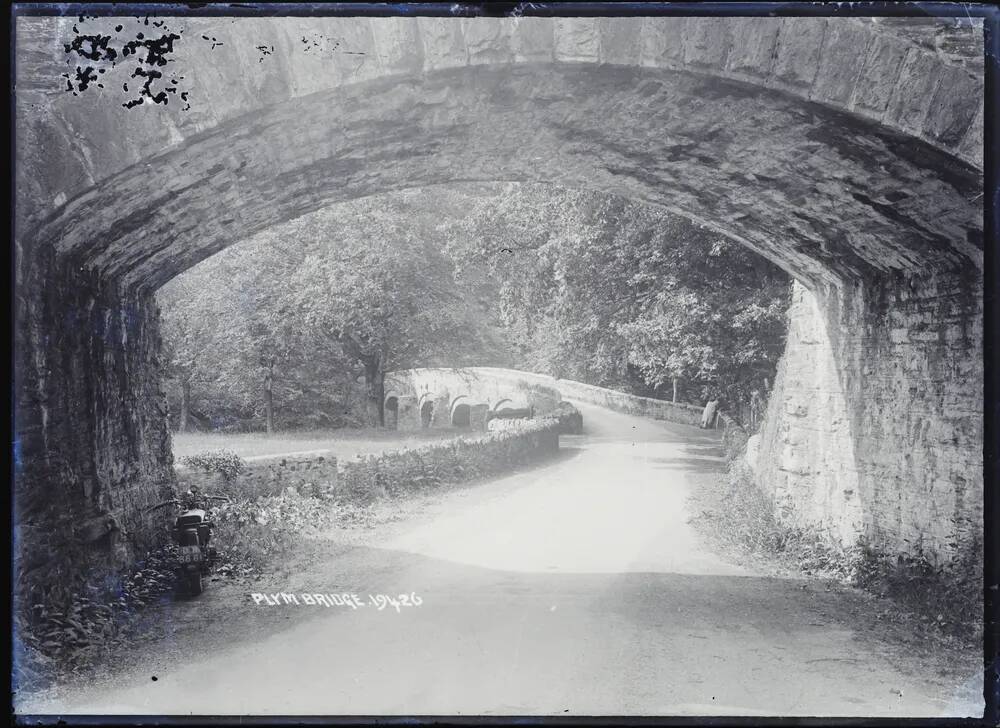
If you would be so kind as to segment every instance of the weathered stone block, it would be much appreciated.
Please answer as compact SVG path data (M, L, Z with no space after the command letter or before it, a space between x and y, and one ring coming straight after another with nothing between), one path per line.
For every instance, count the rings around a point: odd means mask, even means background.
M424 51L424 65L427 70L448 68L462 66L468 63L468 54L462 30L462 26L458 19L448 23L440 23L437 18L422 17L417 19L418 28Z
M813 98L826 102L846 105L850 100L860 73L863 60L872 37L871 32L852 23L832 23L828 25L823 48L823 57L814 81L811 94Z
M684 54L685 62L695 67L704 68L722 69L726 67L726 62L731 46L730 29L732 24L721 18L700 18L689 24L684 45Z
M900 68L909 48L902 41L886 35L879 35L874 37L869 47L859 75L852 99L855 106L880 116L886 109L890 98L898 86Z
M777 84L800 89L810 89L816 76L820 60L824 34L828 23L818 23L806 18L783 18L775 48L776 56L773 68L773 78Z
M605 63L628 65L637 65L640 61L642 47L641 42L642 18L599 18L597 22L601 57L601 61Z
M685 30L692 19L687 18L645 18L641 28L640 38L641 50L641 65L660 67L683 63Z
M893 123L905 130L919 133L922 129L932 96L937 84L936 67L939 61L934 54L921 49L911 48L905 55L900 68L899 79L887 105L884 118L889 123Z
M733 25L731 31L732 36L731 45L727 59L727 67L732 73L764 79L771 71L774 58L774 52L780 29L780 21L775 18L743 18L740 23Z
M961 142L983 107L983 92L982 79L961 67L943 67L939 70L937 87L931 97L924 125L924 133L929 137L945 145L956 145Z
M479 18L465 18L461 20L470 65L478 65L496 63L510 63L514 58L514 52L511 42L511 36L512 26L502 18L496 18L483 17Z
M982 169L984 150L984 117L985 103L979 109L974 120L959 147L959 153L972 164L978 168Z
M423 50L417 24L406 18L379 18L377 23L373 18L370 25L378 61L386 74L403 73L423 66Z
M600 34L597 26L592 19L559 17L555 20L554 41L554 56L557 61L568 62L584 62L595 63L600 61L601 55Z
M515 60L519 62L535 62L552 60L554 52L554 40L553 36L555 22L553 18L523 17L515 20L515 27L512 33L512 48Z

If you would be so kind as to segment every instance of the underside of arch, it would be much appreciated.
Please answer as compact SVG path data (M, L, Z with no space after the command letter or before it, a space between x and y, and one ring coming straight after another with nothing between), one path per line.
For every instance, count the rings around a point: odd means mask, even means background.
M502 67L469 67L360 83L282 103L231 121L118 174L64 205L30 235L30 244L50 244L83 267L129 288L152 290L200 260L259 231L339 201L383 191L465 180L535 181L613 193L659 205L715 229L761 253L810 286L889 271L952 270L982 264L980 175L976 169L927 145L870 122L775 91L680 71L574 64L525 64Z

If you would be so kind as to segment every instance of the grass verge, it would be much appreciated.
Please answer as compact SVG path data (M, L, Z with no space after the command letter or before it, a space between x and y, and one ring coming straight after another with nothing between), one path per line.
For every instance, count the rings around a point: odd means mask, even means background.
M946 563L937 563L919 553L909 556L887 555L876 546L863 540L846 547L821 529L798 527L782 519L773 499L755 486L747 466L736 460L731 463L729 475L720 474L709 493L701 492L699 512L692 519L705 534L740 561L777 566L779 570L833 580L862 589L879 598L879 618L887 623L904 624L919 638L942 638L964 648L972 648L982 642L982 541L976 541L957 551L957 556Z

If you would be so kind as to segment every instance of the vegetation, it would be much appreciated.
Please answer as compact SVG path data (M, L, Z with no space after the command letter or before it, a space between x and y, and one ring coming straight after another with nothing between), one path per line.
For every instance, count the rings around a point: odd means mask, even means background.
M181 463L188 467L200 469L209 472L220 473L228 480L233 478L245 469L246 464L237 454L226 450L218 450L199 453L181 458Z
M296 220L218 254L162 289L161 296L169 393L177 429L263 429L382 425L385 371L416 366L512 366L657 397L700 403L718 397L730 411L763 398L783 347L789 280L780 269L743 247L663 210L622 198L537 186L506 184L439 188L382 195L332 207Z
M884 622L905 625L911 632L930 639L944 638L957 641L967 647L982 643L982 540L956 550L951 561L939 563L921 554L887 556L878 546L861 539L846 547L820 529L795 526L785 519L773 499L756 486L745 464L735 461L730 464L730 473L714 485L712 494L701 493L700 513L693 519L701 524L702 530L735 555L776 563L791 571L833 580L862 589L882 599L878 617Z
M429 364L458 365L492 359L499 344L489 338L495 329L481 324L489 296L480 296L468 276L462 278L429 229L407 218L404 199L387 196L375 200L370 198L301 218L221 253L164 287L159 294L166 347L168 390L178 430L185 431L195 419L200 429L266 429L383 424L384 375L387 370Z
M528 343L522 356L528 368L645 395L693 400L698 403L719 395L734 403L750 399L751 391L768 386L783 344L789 280L780 269L746 249L688 221L634 201L582 192L563 191L537 202L519 186L502 187L497 202L486 207L482 217L468 217L469 239L475 241L472 256L484 260L501 282L503 323ZM674 391L681 382L688 384L686 395Z

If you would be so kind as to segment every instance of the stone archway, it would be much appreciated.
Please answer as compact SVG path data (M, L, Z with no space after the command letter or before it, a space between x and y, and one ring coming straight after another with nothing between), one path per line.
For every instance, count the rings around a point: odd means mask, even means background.
M322 72L295 53L280 22L252 21L247 36L276 43L275 63L244 89L226 85L224 71L239 68L240 59L191 46L193 75L203 92L204 110L185 118L173 107L129 115L117 105L48 94L45 80L63 71L56 22L33 19L34 30L16 36L33 62L18 66L16 387L19 466L15 499L26 552L57 553L78 548L63 520L93 524L83 541L103 544L108 533L140 534L146 526L140 513L173 478L157 361L156 287L208 256L261 230L337 202L382 191L465 179L535 181L625 195L683 214L767 256L801 281L798 309L810 323L793 329L765 445L782 493L822 493L814 520L831 520L847 536L859 528L900 547L914 533L931 533L932 547L944 549L949 535L938 512L981 501L982 383L982 70L973 52L942 55L890 26L835 19L646 19L631 21L609 19L506 21L351 20L339 31L374 62L341 57ZM934 513L918 505L933 488L943 494ZM844 58L864 57L860 70Z
M461 402L452 407L451 422L453 427L464 429L469 429L471 426L471 405L466 402Z

